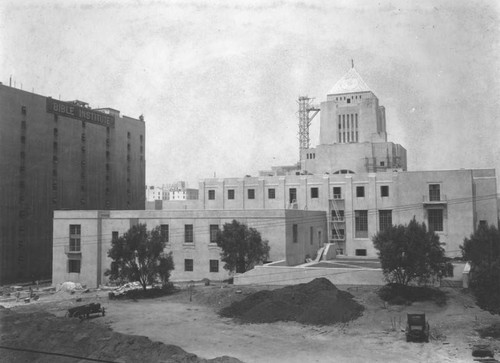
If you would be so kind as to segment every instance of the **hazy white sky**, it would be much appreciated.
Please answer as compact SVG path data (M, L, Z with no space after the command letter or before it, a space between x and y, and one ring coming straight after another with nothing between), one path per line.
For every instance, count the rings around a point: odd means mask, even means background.
M149 185L185 180L195 188L198 179L210 177L241 177L275 165L292 164L298 161L296 99L303 94L322 101L335 82L349 70L351 57L357 70L386 108L389 139L408 149L408 170L471 168L500 168L500 7L496 1L325 1L33 1L7 0L0 3L0 81L7 85L11 74L18 87L64 100L80 99L95 107L112 107L131 117L146 116L146 180ZM318 115L311 128L312 146L318 143L319 119Z

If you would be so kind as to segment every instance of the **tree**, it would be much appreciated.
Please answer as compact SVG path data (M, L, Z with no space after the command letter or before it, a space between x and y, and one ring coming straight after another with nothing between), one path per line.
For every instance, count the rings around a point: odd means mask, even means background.
M144 223L133 226L122 236L112 241L112 245L107 255L112 259L111 268L105 272L105 275L109 275L111 280L128 281L139 281L145 291L147 286L153 283L159 278L165 285L168 281L170 272L174 267L173 261L171 253L167 254L162 253L166 243L162 239L159 226L149 231Z
M221 256L221 260L225 263L224 268L231 272L242 273L251 269L256 265L267 260L269 256L269 252L270 248L267 240L262 240L260 233L256 229L247 227L246 225L234 220L230 223L224 223L223 230L218 232L217 237L217 245L222 249Z
M445 257L444 250L437 234L427 230L424 223L419 223L413 218L408 225L402 225L392 226L384 230L377 233L373 238L374 247L378 250L378 254L384 275L387 281L403 285L407 285L411 282L416 281L423 283L430 281L433 278L440 278L453 275L453 267L449 259Z
M471 264L470 277L470 285L477 299L479 306L495 313L500 314L500 231L494 226L480 225L476 231L467 238L464 239L464 243L461 247L463 258Z

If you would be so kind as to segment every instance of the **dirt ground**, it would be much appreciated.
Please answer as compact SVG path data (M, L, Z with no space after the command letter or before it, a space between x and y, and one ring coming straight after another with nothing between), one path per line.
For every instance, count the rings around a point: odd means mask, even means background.
M474 344L487 343L496 349L496 355L500 355L500 342L480 338L475 329L487 326L495 322L500 322L500 318L478 308L470 295L459 289L445 288L448 298L448 304L441 308L431 302L415 303L410 306L386 306L377 296L375 287L338 286L352 293L356 300L365 306L364 314L355 321L331 326L312 326L289 322L281 322L269 324L239 324L228 318L221 318L216 314L219 309L262 288L221 285L197 286L192 290L185 288L180 292L173 295L154 299L138 300L108 300L106 292L93 292L73 295L63 292L41 297L39 301L27 304L11 302L0 303L18 313L47 312L62 318L69 307L94 301L100 302L107 310L106 316L83 321L80 326L88 324L99 324L120 333L145 336L155 341L176 345L189 352L207 359L224 356L234 357L246 362L474 362L470 349ZM431 343L406 343L404 333L407 312L426 312L431 328ZM81 302L75 302L76 298L82 298Z

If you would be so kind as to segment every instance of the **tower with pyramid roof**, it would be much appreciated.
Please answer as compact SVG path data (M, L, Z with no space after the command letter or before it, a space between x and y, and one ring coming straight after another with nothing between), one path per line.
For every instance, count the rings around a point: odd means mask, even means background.
M301 167L302 171L313 174L336 174L376 172L394 170L406 170L406 150L400 145L387 141L385 110L384 106L380 106L378 99L361 77L353 66L333 87L327 95L326 100L321 103L319 144L314 148L305 149L301 151Z

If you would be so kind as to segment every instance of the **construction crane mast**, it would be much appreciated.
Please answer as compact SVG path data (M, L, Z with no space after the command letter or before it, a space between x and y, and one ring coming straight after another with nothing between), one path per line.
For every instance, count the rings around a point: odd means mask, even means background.
M297 102L299 106L298 117L299 115L299 153L303 150L309 148L310 144L309 127L312 121L317 114L320 110L319 106L312 104L313 99L306 96L300 96ZM300 159L300 153L299 155L299 161Z

